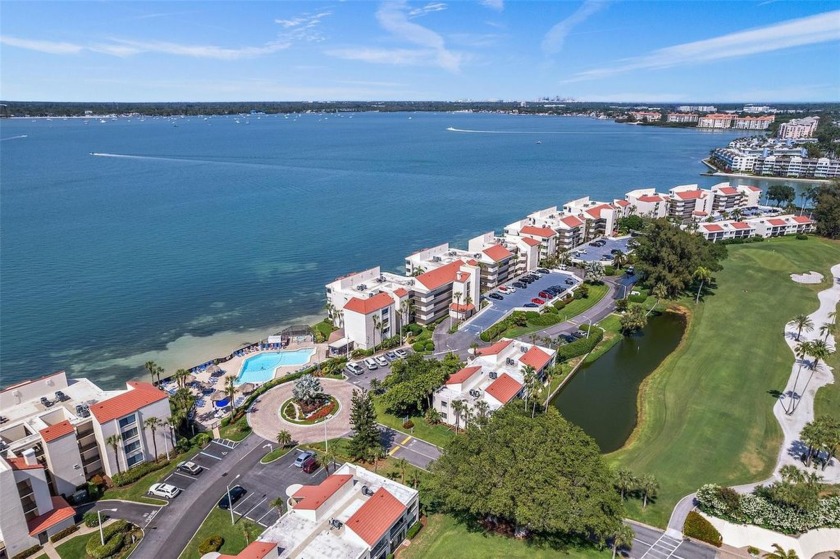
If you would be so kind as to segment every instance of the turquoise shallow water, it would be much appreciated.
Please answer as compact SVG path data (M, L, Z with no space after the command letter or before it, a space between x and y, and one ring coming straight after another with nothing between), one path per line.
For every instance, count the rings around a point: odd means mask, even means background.
M470 237L505 225L532 211L585 195L610 200L635 187L660 187L696 182L707 186L719 181L702 175L701 157L736 134L629 126L589 119L479 114L366 114L239 117L168 119L70 120L0 120L0 302L0 381L4 385L61 368L112 387L139 373L144 351L163 348L174 340L276 325L323 312L323 285L337 276L376 265L398 272L407 253L443 242L463 243Z

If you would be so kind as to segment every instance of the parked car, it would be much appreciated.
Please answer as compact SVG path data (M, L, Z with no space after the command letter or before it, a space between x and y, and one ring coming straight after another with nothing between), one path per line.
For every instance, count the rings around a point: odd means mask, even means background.
M305 462L310 458L315 456L315 453L312 451L302 451L297 457L294 463L294 467L302 467Z
M578 254L585 254L587 253L586 249L580 249L576 252L578 252Z
M615 248L617 249L613 249L609 252L614 255L615 255L623 251L620 251L622 250Z
M395 350L395 352L398 357L403 359L407 357L409 353L404 349L400 348Z
M398 359L398 357L394 351L390 351L385 354L386 359L390 361L394 361L394 360Z
M551 272L547 269L543 268L539 268L538 267L537 272L540 272L542 274L548 274Z
M515 286L514 288L511 284L511 286L505 286L506 288L506 294L512 294L516 292L517 290Z
M532 298L531 301L533 303L540 305L544 304L546 302L542 299L538 298Z
M548 300L546 299L550 299L554 296L549 292L545 290L538 293L539 297Z
M561 334L560 333L559 338L563 339L566 343L570 343L576 340L577 339L569 334Z
M375 370L379 367L375 359L371 358L366 358L364 361L365 366L370 370Z
M577 339L583 338L587 335L579 330L577 330L573 332L572 331L571 336L572 336Z
M503 296L497 293L490 293L489 295L488 293L488 298L494 299L497 300L503 300L504 298Z
M595 247L599 246L597 242L591 242L590 241L589 246Z
M361 375L364 371L362 367L357 363L353 363L351 362L346 365L345 369L349 372L356 375Z
M502 293L507 293L509 288L507 286L503 285L497 287L498 291Z
M180 494L181 490L175 486L163 483L156 483L151 486L148 491L148 494L152 496L172 499L176 497Z
M198 475L203 471L203 467L200 466L191 461L181 462L178 465L178 470L193 475Z
M513 284L516 288L525 289L527 286L524 282L518 281Z
M218 503L218 507L221 509L226 510L230 509L232 505L236 503L239 499L247 493L247 492L242 486L236 485L230 489L230 492L226 491Z
M633 275L634 273L634 266L632 265L628 265L625 271L625 273L628 275Z
M385 358L384 356L378 356L374 359L378 365L382 367L386 367L390 364L389 363Z
M310 474L316 471L321 467L315 455L311 456L303 463L302 468L303 472Z
M540 305L533 303L524 303L523 307L532 308L536 308Z
M576 283L574 279L570 278L569 278L565 280L565 284L568 285L573 285Z

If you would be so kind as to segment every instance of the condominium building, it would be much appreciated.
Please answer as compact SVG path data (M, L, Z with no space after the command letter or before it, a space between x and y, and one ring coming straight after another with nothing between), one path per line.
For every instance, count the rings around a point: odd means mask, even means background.
M466 318L474 313L480 300L481 270L479 262L474 258L466 258L464 251L457 251L444 244L412 254L406 260L406 272L414 277L415 282L412 288L412 297L415 321L422 325L430 324L449 315L458 320Z
M699 118L698 123L698 128L703 128L720 129L731 128L734 117L733 115L724 113L711 113Z
M660 218L665 217L668 213L668 196L663 194L657 194L654 188L632 190L627 193L625 199L629 206L629 213L642 216L654 218Z
M590 197L584 197L566 203L563 207L563 212L568 215L572 215L585 222L586 226L584 242L603 236L612 234L616 225L616 209L608 203L590 200Z
M770 116L748 117L735 117L733 121L733 127L737 129L754 130L765 130L769 128L770 124L775 121L775 116L769 115Z
M697 113L668 113L667 118L667 122L674 123L697 123L700 117Z
M719 166L728 172L739 172L750 173L754 171L755 165L758 158L756 155L747 153L741 150L732 148L717 148L712 152L711 160Z
M778 137L788 139L808 138L813 136L819 124L819 117L814 116L801 119L795 119L780 125L778 132Z
M487 348L479 349L465 367L455 373L434 393L432 406L440 413L442 421L451 425L464 425L466 419L482 413L492 413L522 394L525 390L525 372L527 367L531 367L539 380L545 377L546 370L555 362L556 350L512 339L503 339ZM466 404L466 411L458 413L453 407L454 401L460 401ZM484 402L484 412L478 403Z
M400 329L411 321L410 292L415 282L410 278L381 272L379 266L339 278L326 285L327 308L329 316L335 326L340 329L338 339L331 342L330 347L333 354L352 349L369 349L383 340L399 334Z
M714 195L710 192L699 188L696 184L673 187L669 191L669 202L668 211L670 216L684 222L703 218L709 215L712 210L712 202Z
M352 464L345 464L317 485L292 485L285 491L289 497L288 511L274 524L266 529L260 537L236 556L223 555L217 552L205 554L201 559L261 559L268 557L283 559L325 558L360 559L382 559L394 553L405 538L407 530L419 519L419 495L416 490Z
M711 223L700 223L696 232L711 242L759 236L766 238L787 235L808 233L814 231L814 222L807 216L781 215L774 217L763 217L748 219L740 221L728 220Z
M26 543L25 549L55 531L53 523L34 522L51 510L67 508L64 499L71 499L77 492L85 488L87 480L97 474L111 476L169 451L173 446L172 430L164 425L171 417L167 394L147 382L128 382L126 390L104 391L87 379L68 379L63 370L50 375L11 386L0 392L0 406L7 421L0 426L0 453L10 466L16 480L25 475L33 487L44 485L40 491L54 500L52 509L47 499L40 497L27 500L19 490L20 500L8 498L5 490L0 508L0 532L8 549L18 546L19 541ZM143 424L148 418L157 418L161 424L153 432ZM29 526L29 533L21 532L21 526Z
M775 110L769 106L745 105L741 112L751 114L757 114L775 112Z
M708 105L683 105L678 107L677 105L676 110L680 112L694 112L713 113L717 111L717 107Z
M806 158L798 156L781 156L771 155L766 157L757 157L753 172L756 174L773 176L807 178L840 178L840 160L825 158Z
M628 113L633 116L636 121L641 122L656 122L660 120L662 116L660 112L642 111L632 111Z
M469 240L467 252L471 257L479 262L481 286L482 291L494 288L517 274L519 260L518 256L519 248L516 243L497 237L494 232L488 232L484 234Z

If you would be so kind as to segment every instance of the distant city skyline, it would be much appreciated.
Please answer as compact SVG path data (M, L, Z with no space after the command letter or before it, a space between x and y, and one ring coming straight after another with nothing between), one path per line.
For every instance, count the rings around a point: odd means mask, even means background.
M481 0L477 1L301 2L3 2L0 24L0 99L23 101L93 101L164 102L168 101L495 100L530 100L556 96L594 102L840 102L840 13L837 2L752 1L732 2L649 2L596 0L549 2Z

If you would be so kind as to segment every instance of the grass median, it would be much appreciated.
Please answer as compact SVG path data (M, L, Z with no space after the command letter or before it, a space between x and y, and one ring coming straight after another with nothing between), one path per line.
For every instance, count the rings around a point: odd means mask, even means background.
M222 537L224 542L219 552L223 554L236 555L245 548L248 542L252 542L263 531L263 527L245 518L234 515L235 524L231 524L229 511L220 509L214 506L213 510L208 515L181 555L179 559L200 559L202 555L198 550L199 545L212 536L218 535Z
M629 516L664 528L676 502L705 483L738 484L765 479L774 467L783 435L772 412L776 391L784 389L794 358L782 336L785 324L797 314L814 312L818 305L816 293L830 285L828 279L818 286L793 283L789 274L815 270L830 278L829 267L836 263L840 243L813 238L804 241L788 238L754 244L730 246L724 269L716 274L719 287L696 306L692 297L681 302L690 313L687 331L679 347L644 382L639 395L640 422L625 447L609 456L608 460L639 475L649 473L655 475L661 486L656 506L644 508L636 501L627 501Z

